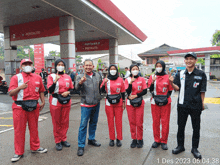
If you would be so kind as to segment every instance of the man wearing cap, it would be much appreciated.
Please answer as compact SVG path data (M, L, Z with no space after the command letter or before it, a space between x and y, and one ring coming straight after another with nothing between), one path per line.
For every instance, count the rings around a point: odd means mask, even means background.
M28 121L28 125L30 134L30 148L32 152L43 153L47 152L47 149L40 147L40 142L38 134L38 121L39 113L43 108L45 104L44 95L45 90L43 84L42 79L39 75L31 73L33 68L31 59L23 59L20 64L20 68L22 72L12 77L9 88L9 94L15 102L12 104L13 114L14 138L14 142L15 154L11 161L14 162L18 161L22 157L24 153L25 138L26 124ZM41 100L41 104L38 103L39 97Z
M185 55L185 58L186 70L179 71L175 79L171 76L169 79L171 83L171 84L175 90L180 91L179 94L177 110L178 114L178 125L177 142L178 146L174 149L172 151L173 154L178 154L184 151L185 151L184 144L184 140L185 134L184 136L186 122L187 122L188 115L190 115L193 129L192 143L192 147L191 151L195 158L197 158L201 159L202 157L200 153L197 148L199 147L200 131L200 119L201 113L204 108L204 101L207 83L207 80L206 75L202 70L198 70L195 66L195 65L197 61L197 56L194 52L190 52Z

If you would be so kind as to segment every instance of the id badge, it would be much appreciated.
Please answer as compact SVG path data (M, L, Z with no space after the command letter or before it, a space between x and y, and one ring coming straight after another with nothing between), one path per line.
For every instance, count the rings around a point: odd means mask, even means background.
M57 106L57 103L58 99L53 97L52 101L52 105Z

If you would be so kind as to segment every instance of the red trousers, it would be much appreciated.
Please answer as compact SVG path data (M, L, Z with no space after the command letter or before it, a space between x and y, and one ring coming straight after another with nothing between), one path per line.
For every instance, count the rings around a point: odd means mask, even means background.
M143 138L143 123L144 109L144 105L145 103L143 99L141 106L137 107L133 107L132 105L126 105L130 127L131 137L133 139L142 140Z
M52 119L53 127L53 131L55 142L56 143L60 143L61 141L65 141L67 140L67 136L66 136L69 126L69 115L71 107L71 100L66 104L60 104L57 100L57 105L52 105L52 97L51 95L49 100L50 104L50 110Z
M168 104L164 106L159 106L155 104L151 104L151 109L153 121L153 130L154 138L155 142L161 143L165 143L166 144L168 139L169 129L170 114L171 110L171 104ZM160 135L160 122L162 125L162 138Z
M23 110L21 106L17 106L14 102L12 105L13 112L13 116L14 134L14 142L15 154L20 155L24 155L25 141L26 124L28 121L28 125L30 136L30 149L32 150L36 150L40 148L40 142L38 134L38 121L40 105L38 104L36 109L34 111L28 112L24 110Z
M122 132L122 122L123 110L122 106L123 105L119 106L116 104L117 105L113 105L107 106L106 104L105 109L106 113L108 122L109 133L109 137L111 140L115 140L116 136L115 135L115 124L116 126L117 138L118 140L122 140L123 139Z

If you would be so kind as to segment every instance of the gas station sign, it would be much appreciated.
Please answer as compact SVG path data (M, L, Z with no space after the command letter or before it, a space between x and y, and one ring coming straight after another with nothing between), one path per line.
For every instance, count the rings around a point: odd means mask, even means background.
M109 50L109 39L104 39L100 40L87 41L83 42L85 41L81 42L76 42L76 52L80 52L95 51L105 50Z
M44 63L45 63L44 58L44 44L36 44L38 45L34 45L34 57L35 69L35 73L40 73L42 68L45 68Z

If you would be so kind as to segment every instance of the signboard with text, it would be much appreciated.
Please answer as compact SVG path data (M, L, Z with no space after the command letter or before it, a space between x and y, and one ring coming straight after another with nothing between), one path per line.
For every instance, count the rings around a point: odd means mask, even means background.
M104 39L100 40L86 41L80 42L76 42L76 52L80 52L95 51L105 50L109 50L109 39Z
M34 61L35 67L34 65L35 69L35 73L40 73L42 68L45 68L45 64L43 63L45 63L44 58L44 44L36 44L38 45L34 45Z

